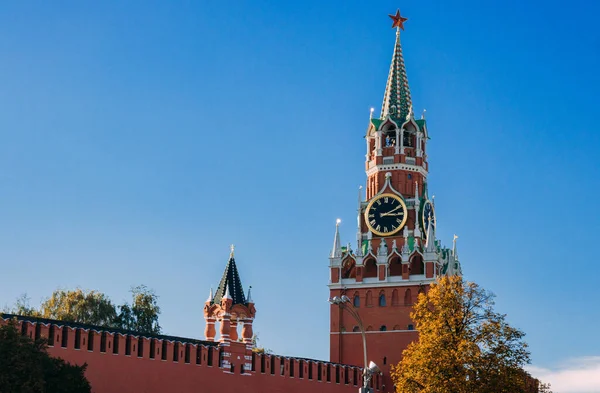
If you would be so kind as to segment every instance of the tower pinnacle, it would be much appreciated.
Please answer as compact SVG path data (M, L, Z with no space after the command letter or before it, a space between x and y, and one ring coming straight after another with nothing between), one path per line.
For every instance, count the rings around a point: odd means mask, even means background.
M395 15L390 15L393 21L393 28L397 28L396 35L396 40L385 92L382 108L381 118L386 118L388 115L401 124L406 121L406 117L411 113L412 104L403 56L400 38L400 30L404 30L403 23L408 19L401 16L399 9Z
M336 221L336 231L335 231L333 247L330 256L330 258L334 258L339 257L342 255L341 242L340 243L339 226L342 220L338 219Z

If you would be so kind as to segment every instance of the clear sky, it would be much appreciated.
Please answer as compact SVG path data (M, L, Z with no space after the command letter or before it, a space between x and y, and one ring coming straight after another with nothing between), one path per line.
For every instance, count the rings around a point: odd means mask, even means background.
M130 286L144 283L158 292L162 308L161 323L166 334L203 338L202 308L211 286L216 287L228 257L230 243L236 243L236 258L244 286L252 285L258 314L255 324L262 345L280 354L328 359L328 253L333 240L335 218L342 218L342 242L353 241L357 187L364 183L364 137L370 106L380 109L395 37L388 15L399 7L408 19L402 41L415 112L427 108L430 168L429 187L436 197L438 235L448 246L455 232L465 276L497 294L497 309L527 333L534 365L542 375L596 367L600 376L598 228L600 179L599 149L600 34L596 26L600 3L585 0L480 1L205 1L0 2L0 307L26 291L35 305L57 288L100 289L117 302L127 299Z

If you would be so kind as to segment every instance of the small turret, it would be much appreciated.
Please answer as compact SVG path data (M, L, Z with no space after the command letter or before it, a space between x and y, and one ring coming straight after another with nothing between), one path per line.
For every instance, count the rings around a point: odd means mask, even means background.
M239 323L243 323L243 338L245 343L251 334L253 320L256 312L253 301L250 297L250 289L248 292L248 299L246 299L235 261L234 254L234 246L232 245L229 259L227 263L221 280L214 294L211 287L209 299L207 299L204 310L204 314L206 322L206 328L205 333L207 340L214 341L215 333L215 322L220 320L220 341L224 343L237 341L237 327Z
M330 256L330 258L337 258L341 257L342 253L341 243L340 239L339 230L339 226L342 220L338 219L336 221L336 227L333 246Z
M247 299L246 299L248 303L253 303L253 301L251 297L251 292L252 286L249 286L247 297Z

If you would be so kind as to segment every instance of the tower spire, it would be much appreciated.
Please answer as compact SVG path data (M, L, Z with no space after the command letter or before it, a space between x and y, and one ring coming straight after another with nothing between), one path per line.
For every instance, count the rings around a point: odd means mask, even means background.
M453 245L452 254L456 259L457 257L457 242L458 236L455 234L453 238Z
M234 246L232 245L230 249L230 257L225 268L222 278L216 290L212 299L211 304L219 304L223 298L229 298L233 300L233 305L240 304L247 304L247 303L239 275L234 256Z
M398 122L403 123L412 110L412 103L403 56L400 38L400 30L404 30L403 23L408 19L401 16L399 9L395 15L389 15L393 21L393 27L396 28L396 40L393 55L386 86L382 108L381 118L387 117L388 115Z
M341 222L341 220L337 218L336 223L336 229L334 239L333 247L330 256L332 258L340 257L342 254L341 244L339 232L339 225Z

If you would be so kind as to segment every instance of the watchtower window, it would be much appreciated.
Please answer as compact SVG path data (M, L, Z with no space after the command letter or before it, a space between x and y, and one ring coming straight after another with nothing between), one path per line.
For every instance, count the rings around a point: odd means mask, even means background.
M356 278L356 266L355 261L351 258L349 258L344 261L342 269L342 278L345 279L352 278Z
M392 276L401 276L402 274L402 266L400 258L396 257L390 261L389 266L389 275Z
M414 147L414 135L409 132L405 130L403 133L403 146L406 147Z
M381 293L379 296L379 306L382 307L386 306L386 298L384 293Z
M387 147L392 147L396 146L396 133L395 129L391 129L391 130L386 131L384 138L384 146Z
M404 301L404 305L407 306L412 305L412 297L410 288L408 288L405 292Z
M353 299L353 304L355 308L356 306L356 308L360 307L360 296L357 294L356 293Z
M365 266L363 278L377 277L377 267L376 263L374 259L369 259L369 260L365 262Z
M371 291L367 291L366 296L366 305L367 307L371 307L372 305L372 295Z
M425 274L425 269L423 260L422 256L418 255L416 255L411 259L410 270L410 274L413 275Z

